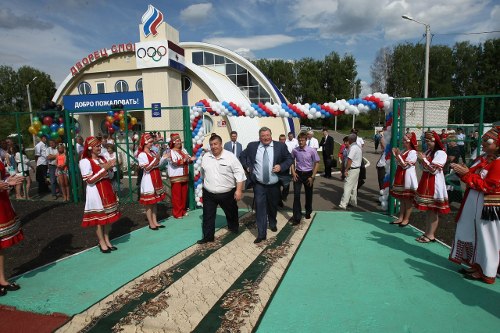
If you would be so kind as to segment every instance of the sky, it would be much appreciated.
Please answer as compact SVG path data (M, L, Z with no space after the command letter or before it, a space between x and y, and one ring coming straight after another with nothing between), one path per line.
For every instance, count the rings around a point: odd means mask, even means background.
M91 52L117 44L140 41L138 26L150 3L163 12L164 20L180 32L180 41L213 43L237 52L252 60L260 58L294 60L308 57L320 60L333 51L342 56L349 54L356 58L358 77L363 86L362 96L369 93L370 69L380 48L403 43L425 43L425 25L402 19L401 15L408 15L418 21L430 25L432 37L431 45L453 45L459 41L469 41L474 44L493 38L500 38L500 33L480 33L500 30L500 0L259 0L219 0L207 1L185 0L166 1L66 0L22 0L10 1L0 0L0 65L7 65L16 69L25 65L33 67L49 74L57 86L67 77L72 66Z

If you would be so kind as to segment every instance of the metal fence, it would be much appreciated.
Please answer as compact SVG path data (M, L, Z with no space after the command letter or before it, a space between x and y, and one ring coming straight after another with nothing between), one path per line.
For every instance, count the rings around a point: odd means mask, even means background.
M439 134L452 135L460 130L465 134L464 144L464 163L468 164L476 158L481 152L481 135L495 125L498 125L500 120L500 95L483 95L481 96L463 96L432 98L402 98L394 99L393 108L393 122L391 130L391 147L402 147L401 139L407 131L416 132L420 151L425 151L425 141L423 137L426 130L435 131ZM455 191L461 191L461 185L453 175L449 173L445 175L449 188L455 187ZM394 214L398 208L395 199L390 196L388 204L389 214ZM392 155L391 159L390 184L394 179L396 168L396 161ZM461 146L461 140L454 139L443 142L447 145L454 141ZM462 197L451 193L450 200L457 200Z

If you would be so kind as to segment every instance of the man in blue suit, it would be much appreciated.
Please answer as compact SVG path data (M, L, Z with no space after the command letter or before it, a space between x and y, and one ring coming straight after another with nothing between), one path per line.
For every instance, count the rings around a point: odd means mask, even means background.
M258 244L267 238L267 225L269 220L269 227L273 232L277 232L277 210L280 197L280 178L289 176L289 169L293 161L286 145L280 142L272 140L272 134L270 129L266 127L262 127L259 131L259 141L249 143L247 147L240 155L240 161L243 167L248 173L250 181L253 183L256 215L256 222L258 231L258 235L254 242Z
M226 142L224 145L224 149L231 152L232 152L238 159L242 151L242 147L241 143L237 142L237 137L238 135L236 131L233 131L230 133L231 141Z

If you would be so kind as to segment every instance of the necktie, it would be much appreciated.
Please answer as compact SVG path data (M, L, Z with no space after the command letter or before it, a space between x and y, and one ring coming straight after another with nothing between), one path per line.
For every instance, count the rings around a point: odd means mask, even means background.
M268 185L270 176L269 171L269 158L267 150L268 146L264 146L263 163L263 183Z
M235 154L235 149L236 151L235 146L236 146L234 142L232 146L232 153Z
M308 140L308 144L306 145L310 146L310 144L311 140Z

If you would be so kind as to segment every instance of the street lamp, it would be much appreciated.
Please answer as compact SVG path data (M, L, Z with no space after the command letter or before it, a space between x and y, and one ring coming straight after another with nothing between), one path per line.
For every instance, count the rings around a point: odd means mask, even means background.
M352 81L348 79L345 80L352 84L353 98L354 100L356 97L356 85L354 79ZM353 114L352 128L355 128L355 114Z
M30 91L30 84L34 82L37 78L36 76L26 85L28 101L30 117L30 121L31 127L33 124L33 118L32 107ZM32 135L33 142L33 146L35 146L36 143L35 134Z
M429 65L430 42L430 25L419 21L414 19L408 15L403 15L402 18L408 20L412 21L419 24L424 25L426 29L426 42L425 59L425 63L424 86L424 92L423 113L423 129L425 132L425 108L426 100L424 100L428 98L428 87Z

